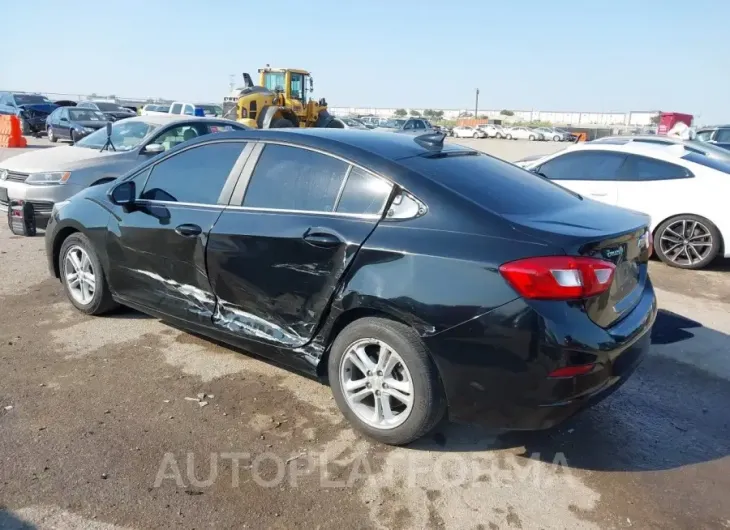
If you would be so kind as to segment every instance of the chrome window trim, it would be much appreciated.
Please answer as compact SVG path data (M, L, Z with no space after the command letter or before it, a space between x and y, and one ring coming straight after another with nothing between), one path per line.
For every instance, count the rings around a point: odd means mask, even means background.
M332 211L319 211L305 210L253 207L237 206L229 205L226 210L241 211L246 211L268 213L294 214L342 217L357 219L377 220L381 218L383 214L360 214L344 213Z
M134 204L145 205L174 206L188 207L192 207L204 209L211 209L222 210L227 207L222 204L215 204L193 203L188 202L166 201L143 199L138 199Z
M369 175L382 180L391 186L391 192L398 185L393 181L343 157L314 147L305 146L290 142L275 140L260 140L257 144L257 148L248 159L231 199L229 208L273 212L319 214L365 219L379 219L383 217L390 195L386 199L381 206L377 214L361 214L341 213L336 211L346 184L354 166ZM328 211L320 210L302 210L250 207L243 206L247 189L256 166L264 149L269 144L308 150L326 156L334 158L348 164L348 168L342 182L333 210Z
M193 149L220 143L238 143L245 144L239 156L229 172L218 198L215 204L178 202L174 201L155 201L147 199L137 199L137 203L172 204L194 206L208 206L225 207L228 203L229 199L224 200L225 194L232 193L231 189L238 178L236 171L239 163L246 152L249 142L244 139L228 139L224 140L214 140L189 146L174 153L166 155L161 159L156 161L138 172L128 180L133 179L149 169L149 173L141 190L140 197L144 192L151 176L158 165L174 157ZM229 181L233 181L229 188ZM250 155L250 151L248 152L247 160ZM242 165L246 164L243 161Z

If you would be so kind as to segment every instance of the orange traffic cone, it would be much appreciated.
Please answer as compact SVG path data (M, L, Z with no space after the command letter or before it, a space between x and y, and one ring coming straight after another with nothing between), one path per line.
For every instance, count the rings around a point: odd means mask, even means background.
M18 116L12 115L0 116L0 147L19 148L27 147L27 140L23 137Z

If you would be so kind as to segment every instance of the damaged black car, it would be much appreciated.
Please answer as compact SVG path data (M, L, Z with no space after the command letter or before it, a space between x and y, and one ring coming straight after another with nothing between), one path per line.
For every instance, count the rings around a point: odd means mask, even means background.
M36 134L46 130L46 118L59 106L52 102L46 97L38 94L34 94L13 92L0 92L0 115L17 115L20 121L21 129L23 135Z
M651 246L647 216L589 200L513 165L468 148L445 143L439 132L416 137L368 131L329 129L273 129L211 134L185 143L146 162L114 181L89 188L55 206L45 236L50 273L61 280L70 302L81 312L100 316L121 304L328 381L339 409L355 428L387 444L406 444L428 433L444 418L502 429L539 429L551 427L616 390L634 370L648 349L657 306L647 267Z

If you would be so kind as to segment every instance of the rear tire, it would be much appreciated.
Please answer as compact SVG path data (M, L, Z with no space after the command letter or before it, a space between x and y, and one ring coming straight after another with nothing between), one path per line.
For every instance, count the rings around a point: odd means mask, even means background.
M295 127L295 124L291 121L287 119L283 118L273 120L270 126L270 128L291 128Z
M20 122L21 132L23 136L27 136L31 133L30 126L28 122L28 121L23 118L20 118Z
M392 445L404 445L424 436L434 428L444 416L446 405L444 393L436 367L420 337L412 328L401 323L381 318L368 317L355 321L342 330L332 345L328 361L329 380L335 400L341 412L356 429L381 442ZM394 396L396 391L402 397L409 397L410 406ZM361 361L363 355L354 355L355 349L367 357L368 365ZM364 382L346 389L347 383ZM391 415L383 414L386 409L390 411Z
M536 139L534 135L530 135L529 138L530 141L535 141L535 139Z
M512 140L513 138L511 134L507 134L506 137L507 140Z
M76 142L75 134L73 130L71 130L70 133L70 138L71 144L75 144Z
M695 270L704 268L716 258L721 248L721 234L715 225L703 217L692 215L679 215L671 218L662 223L655 231L654 247L658 258L669 266L685 269Z
M473 137L475 139L479 138L479 136L476 132L475 134L474 132Z
M81 312L91 315L100 315L116 308L118 304L113 300L111 292L107 284L105 274L96 252L90 240L83 234L78 232L69 236L63 243L60 250L58 267L62 284L71 303ZM74 266L74 261L78 263L78 267ZM84 255L88 258L88 262L84 259Z
M561 141L561 137L557 135L555 135L552 140L555 142L557 142Z

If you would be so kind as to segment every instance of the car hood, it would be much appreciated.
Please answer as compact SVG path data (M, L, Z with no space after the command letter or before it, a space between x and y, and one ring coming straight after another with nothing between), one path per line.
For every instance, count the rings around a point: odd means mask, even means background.
M72 146L61 146L47 149L39 149L12 157L0 163L0 167L12 171L27 173L46 171L69 171L95 165L111 158L122 156L126 153L110 151L101 152L97 149L90 149Z
M104 127L107 123L105 121L95 120L88 120L84 121L76 121L70 122L74 125L78 125L83 127L87 127L97 129Z
M24 110L30 110L47 113L49 114L55 110L58 106L54 104L22 104L18 107Z

